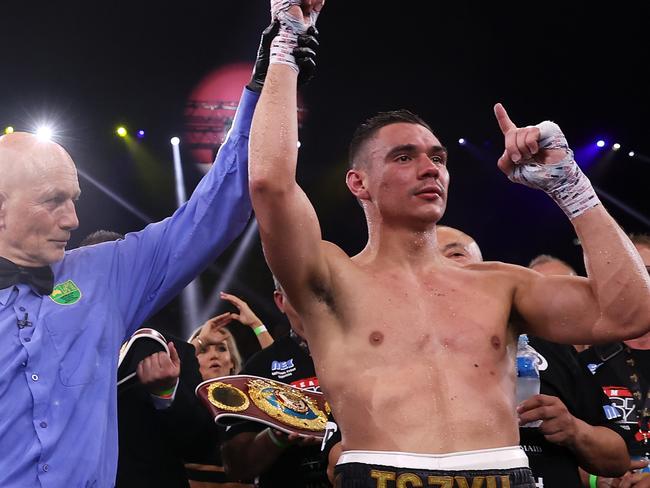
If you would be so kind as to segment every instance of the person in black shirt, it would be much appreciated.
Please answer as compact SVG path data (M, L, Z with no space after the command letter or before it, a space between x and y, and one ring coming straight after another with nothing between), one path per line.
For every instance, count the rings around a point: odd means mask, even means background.
M628 432L626 436L627 446L634 463L628 474L620 480L610 480L615 487L617 481L624 481L629 486L650 486L650 472L644 465L650 456L650 333L635 339L619 343L594 346L582 352L580 358L593 374L596 381L601 385L611 404L620 416L618 422L621 428ZM647 267L650 271L650 235L633 235L629 236Z
M193 457L211 448L217 438L217 430L211 418L194 396L194 389L202 380L195 354L194 348L183 340L166 336L173 341L177 350L181 366L174 398L169 407L159 410L153 405L151 388L141 382L125 390L118 390L119 459L116 483L117 488L143 487L178 488L189 486L183 460L188 457Z
M592 436L597 435L601 439L598 444L583 439L580 447L573 445L562 436L544 436L537 428L520 428L520 442L528 454L532 470L540 484L550 487L580 487L589 475L577 467L604 475L612 475L623 470L630 460L624 454L624 432L615 422L619 417L602 391L579 359L578 352L587 347L582 345L571 346L553 343L537 338L530 338L530 345L540 354L540 393L547 396L547 408L556 411L560 422L572 423L583 422L589 425ZM530 262L529 267L545 275L577 275L575 270L567 263L551 255L539 255ZM602 450L605 444L610 444L608 450Z
M222 446L222 456L226 472L236 479L251 479L257 477L259 488L281 487L286 488L322 488L330 486L326 474L326 464L321 456L319 442L314 438L301 438L294 434L288 435L255 422L245 421L230 425L226 431L226 440ZM288 301L278 282L274 279L276 287L274 298L276 305L287 316L292 329L289 335L279 338L270 346L252 356L244 365L241 374L260 376L282 382L299 388L320 391L319 383L307 345L302 337L302 326L297 314Z
M581 466L590 472L598 472L602 474L615 474L625 470L630 461L625 452L625 444L612 420L608 419L606 413L613 414L608 401L585 367L578 360L577 352L572 346L553 343L534 337L529 337L529 346L536 350L540 359L540 394L535 401L546 410L543 428L520 428L520 444L528 455L531 470L539 487L554 488L580 488L582 483L578 468ZM601 439L597 442L592 442L596 435Z

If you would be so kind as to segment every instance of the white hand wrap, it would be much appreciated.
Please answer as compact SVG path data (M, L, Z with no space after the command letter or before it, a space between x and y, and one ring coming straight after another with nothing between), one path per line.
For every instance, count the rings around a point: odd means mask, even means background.
M565 158L555 164L543 164L532 161L516 164L512 173L509 177L510 180L533 188L545 191L560 207L570 219L575 218L587 210L601 204L589 180L578 166L573 157L573 152L569 147L566 139L559 126L552 121L544 121L536 126L540 131L539 149L565 149L567 154Z
M271 0L271 11L272 19L280 21L280 28L277 36L273 39L270 50L270 64L286 64L290 66L298 73L299 69L293 55L293 51L297 46L297 38L299 34L304 34L309 27L315 24L319 12L312 11L310 15L310 23L306 26L301 18L297 18L290 13L289 9L294 6L301 6L301 0Z

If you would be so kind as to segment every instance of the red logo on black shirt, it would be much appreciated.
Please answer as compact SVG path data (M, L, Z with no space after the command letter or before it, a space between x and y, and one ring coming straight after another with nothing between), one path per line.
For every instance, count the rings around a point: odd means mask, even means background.
M618 422L624 424L638 424L638 418L634 398L629 388L622 386L604 386L603 390L608 397L612 406L614 407L621 418Z
M294 381L290 383L293 386L302 389L304 389L316 392L320 392L320 388L318 378L314 376L314 377L307 378Z

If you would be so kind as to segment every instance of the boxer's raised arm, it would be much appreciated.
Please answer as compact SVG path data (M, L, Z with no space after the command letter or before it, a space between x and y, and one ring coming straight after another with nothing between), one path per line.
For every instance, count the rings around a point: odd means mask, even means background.
M250 192L259 227L266 259L272 271L290 297L295 306L300 306L301 297L311 283L327 284L329 280L328 268L324 257L320 226L315 212L310 202L296 181L296 168L298 152L297 103L296 97L298 69L286 48L295 42L296 32L305 31L314 20L312 0L309 7L297 4L299 0L291 0L281 10L272 12L281 22L280 33L273 42L271 63L253 121L250 140L250 165L249 170ZM283 2L272 2L272 9L278 7L274 4Z

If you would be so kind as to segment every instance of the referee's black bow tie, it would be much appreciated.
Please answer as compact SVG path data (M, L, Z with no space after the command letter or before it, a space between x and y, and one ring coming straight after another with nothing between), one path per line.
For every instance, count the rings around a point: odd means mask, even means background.
M4 289L19 283L29 284L34 290L42 295L48 295L52 293L53 287L53 274L50 266L36 267L27 267L19 266L4 258L0 257L0 289Z

